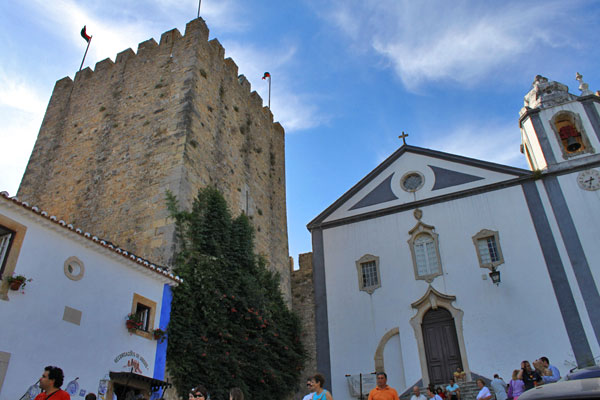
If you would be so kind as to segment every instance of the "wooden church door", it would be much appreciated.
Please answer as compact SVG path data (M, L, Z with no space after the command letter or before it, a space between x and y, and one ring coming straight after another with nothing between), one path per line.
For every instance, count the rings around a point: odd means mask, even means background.
M448 383L457 367L462 367L461 357L459 348L454 320L450 312L440 307L435 310L431 309L423 316L422 327L423 337L430 383L437 384L444 384Z

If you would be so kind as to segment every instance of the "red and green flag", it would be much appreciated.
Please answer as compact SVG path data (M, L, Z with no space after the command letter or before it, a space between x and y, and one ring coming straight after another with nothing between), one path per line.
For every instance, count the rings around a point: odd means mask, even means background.
M91 36L87 35L86 30L86 26L84 26L81 31L81 35L84 40L89 43L91 39Z
M264 80L268 78L271 78L271 76L269 72L265 72L262 78Z

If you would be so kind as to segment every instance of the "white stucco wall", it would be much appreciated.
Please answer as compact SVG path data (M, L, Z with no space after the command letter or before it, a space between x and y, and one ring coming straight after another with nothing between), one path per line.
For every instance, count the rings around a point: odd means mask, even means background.
M435 177L430 165L450 170L455 172L473 175L483 179L465 183L460 185L460 190L466 190L508 180L517 176L485 169L439 158L412 153L408 151L392 163L376 177L325 219L324 222L334 221L343 218L359 215L382 208L382 204L377 204L352 210L351 208L373 190L383 181L393 174L390 187L397 200L392 200L385 203L385 207L391 207L416 201L440 196L456 192L457 186L452 186L432 191L435 181ZM401 188L401 179L405 174L416 171L424 176L424 183L422 188L416 192L407 192Z
M154 327L158 327L165 279L152 272L145 273L135 269L134 263L49 221L40 222L41 218L28 211L11 210L1 206L0 213L28 227L17 263L15 272L33 279L22 292L9 291L9 301L0 301L0 350L11 354L5 381L0 393L0 400L17 400L41 375L45 366L52 365L61 367L65 374L64 388L68 382L78 377L80 388L90 392L97 392L100 379L107 378L108 371L122 371L132 356L122 358L118 363L113 360L122 352L134 351L147 362L147 368L138 357L142 375L153 376L157 342L135 335L130 335L125 326L125 317L131 310L134 292L157 303ZM68 279L64 273L64 261L74 255L85 264L85 276L79 282ZM62 320L65 306L82 311L80 326ZM77 393L72 399L83 399Z
M529 149L531 157L532 157L533 169L537 169L541 170L547 168L547 163L544 156L543 152L531 120L531 118L526 118L522 124L522 135L525 136L526 140L524 144L529 145Z
M574 360L566 332L521 187L517 186L424 207L422 222L434 226L439 235L440 253L444 275L436 278L431 285L441 293L456 296L455 307L464 311L463 326L467 357L472 372L490 377L497 372L506 377L525 359L533 360L543 355L548 356L564 373L568 369L563 362ZM417 222L411 211L326 229L323 234L326 275L330 349L333 392L336 399L349 399L344 374L371 373L374 368L373 356L381 338L390 328L399 327L399 351L392 349L391 354L402 354L402 366L385 362L390 384L401 392L421 378L421 369L415 333L409 321L416 313L410 305L425 294L428 283L415 280L407 233ZM480 268L471 237L483 229L498 230L505 263L499 267L502 283L496 288L487 276L489 270ZM359 291L355 261L365 254L380 256L382 286L371 295ZM543 334L551 326L551 334ZM403 368L405 377L399 375Z

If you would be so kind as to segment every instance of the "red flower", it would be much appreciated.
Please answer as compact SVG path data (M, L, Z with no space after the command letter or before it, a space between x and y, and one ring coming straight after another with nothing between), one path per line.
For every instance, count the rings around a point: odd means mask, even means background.
M234 307L232 307L231 310L231 312L237 312L237 309Z
M202 353L202 357L206 357L206 353Z

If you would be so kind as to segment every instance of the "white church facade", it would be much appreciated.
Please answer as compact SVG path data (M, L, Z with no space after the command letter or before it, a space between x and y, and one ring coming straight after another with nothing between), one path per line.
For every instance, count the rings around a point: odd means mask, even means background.
M312 234L318 370L325 374L336 399L351 399L345 376L384 370L388 375L388 383L401 393L415 384L446 383L458 366L463 369L469 380L476 376L491 378L495 372L507 378L523 361L545 356L565 374L571 367L591 364L600 353L600 245L600 97L589 92L583 82L580 97L569 93L566 86L537 76L521 114L522 151L533 171L525 170L408 145L404 145L307 225Z
M36 384L46 365L58 366L64 370L65 378L62 388L68 392L73 400L83 400L86 394L95 393L100 400L112 400L130 391L147 399L160 397L155 390L164 387L167 340L155 340L154 329L166 330L169 321L171 305L171 288L182 281L168 271L95 236L81 230L3 192L0 196L0 331L0 400L31 399L41 390ZM10 278L19 275L30 279L24 288L11 287ZM127 329L127 314L136 314L138 329Z

